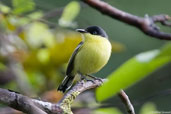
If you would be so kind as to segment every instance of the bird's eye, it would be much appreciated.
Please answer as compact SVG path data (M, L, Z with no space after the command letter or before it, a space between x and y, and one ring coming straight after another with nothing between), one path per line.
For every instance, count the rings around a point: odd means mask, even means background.
M91 34L97 35L97 31L95 31Z

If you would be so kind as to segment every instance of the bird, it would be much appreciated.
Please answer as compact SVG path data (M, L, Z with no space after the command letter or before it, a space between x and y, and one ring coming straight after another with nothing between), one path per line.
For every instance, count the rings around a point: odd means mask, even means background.
M108 36L107 34L101 27L97 26L90 26L85 29L76 29L77 32L81 33L82 39L83 39L78 45L75 49L72 55L69 60L66 72L66 75L64 79L60 85L59 84L58 91L64 92L63 93L70 89L70 88L72 85L77 74L84 78L88 76L101 70L107 63L108 62L111 55L111 44L109 40L108 41Z

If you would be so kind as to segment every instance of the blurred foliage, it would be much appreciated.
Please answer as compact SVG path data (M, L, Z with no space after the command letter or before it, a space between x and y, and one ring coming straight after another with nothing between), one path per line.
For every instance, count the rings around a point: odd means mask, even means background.
M157 109L154 103L148 102L146 103L144 103L140 110L140 113L138 114L150 114L154 113L155 114L160 113L160 111L157 111ZM92 114L123 114L119 109L115 108L101 108L94 110Z
M71 27L69 26L75 27L76 25L77 24L72 21L77 17L78 13L79 15L80 8L80 4L78 2L74 1L71 2L65 7L61 17L59 20L59 25L65 27Z
M12 4L14 8L13 11L14 14L20 14L34 10L35 6L35 2L34 4L33 0L12 0Z
M166 64L171 62L171 43L167 43L163 48L156 50L146 52L142 53L139 54L129 60L122 65L112 73L109 76L109 80L96 90L96 97L98 101L103 101L110 97L114 95L122 89L126 88L135 83L146 76L153 72L162 66ZM113 84L117 85L113 87ZM104 93L106 94L103 94Z
M56 91L56 88L55 90L51 90L44 93L41 98L50 102L55 103L62 99L63 95L63 93L59 91Z
M0 44L0 59L1 63L0 65L1 70L7 67L9 69L10 69L5 62L11 63L9 61L14 61L22 65L23 69L18 70L20 71L24 70L25 75L26 75L29 82L29 86L38 93L41 93L47 89L57 87L57 84L59 84L63 78L67 61L75 48L81 40L81 34L77 33L70 30L59 27L51 28L45 23L40 20L44 14L39 11L32 12L34 9L34 2L31 0L14 0L12 2L14 9L8 7L1 3L0 6L0 31L1 35ZM27 12L29 12L27 15L21 16L17 16L18 14L22 15ZM10 86L10 89L15 89L17 85L15 86ZM20 91L22 90L17 90Z
M140 114L148 114L155 113L153 114L157 113L161 113L159 112L158 112L154 103L148 102L149 103L145 103L142 107L140 111Z
M0 4L0 11L4 13L9 13L10 12L10 8L9 7L2 4Z
M0 63L0 70L5 70L6 68L6 66L4 64Z
M96 110L92 113L95 114L123 114L116 108L101 108Z
M42 10L36 8L41 6L40 2L43 2L43 0L39 1L35 0L17 0L7 1L1 0L5 2L0 2L0 81L0 87L11 89L32 96L41 96L43 100L46 100L52 102L57 102L62 98L63 94L57 92L55 88L61 83L61 81L65 75L65 72L67 64L66 64L75 48L81 40L81 35L73 31L77 26L77 17L79 17L81 21L88 21L83 17L86 17L93 22L92 18L97 18L89 8L87 13L80 13L80 10L84 9L78 1L62 1L68 3L62 8L62 12L58 14L55 18L55 23L50 22L44 19L45 12ZM145 53L141 53L127 61L120 67L117 68L114 72L109 75L109 81L105 83L102 87L98 88L96 92L96 96L99 101L103 101L115 95L120 89L128 87L142 79L162 66L170 62L171 50L171 45L169 42L164 48L146 52ZM96 114L122 114L118 109L114 107L108 108L99 108L103 104L93 104L94 100L90 100L88 107L93 108L93 113ZM112 24L110 19L108 22L110 26L108 26L106 22L102 21L104 19L101 14L99 19L94 19L95 24L99 22L100 23L104 23L107 27L109 32L115 33L116 37L118 34L128 36L125 38L123 36L123 41L126 41L125 39L129 39L129 35L126 33L132 34L130 30L126 30L124 35L122 30L118 29L118 31L111 28ZM112 52L120 52L128 49L128 53L131 53L129 49L126 44L122 44L111 39L110 39L112 46ZM143 106L141 110L141 114L147 114L147 112L156 111L155 105L150 103ZM45 6L50 7L54 5L53 2L61 2L54 0L51 2L46 2ZM110 72L114 70L113 61L108 64L112 64L112 68L109 69ZM135 38L138 39L133 42L140 41L141 43L141 39ZM117 60L115 59L115 64L117 64ZM115 24L118 28L120 25ZM127 40L129 42L134 43L130 40ZM118 37L118 38L122 40L122 37ZM145 43L146 40L142 38ZM7 79L9 81L2 81ZM119 56L120 59L122 56ZM136 35L133 37L137 37Z

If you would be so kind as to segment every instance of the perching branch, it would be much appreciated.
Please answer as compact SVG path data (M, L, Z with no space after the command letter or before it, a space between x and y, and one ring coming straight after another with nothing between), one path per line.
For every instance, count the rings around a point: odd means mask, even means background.
M13 92L9 90L3 89L0 88L0 102L1 102L13 108L21 111L26 112L30 114L46 114L45 112L36 106L35 105L30 99L30 98L27 97L17 93Z
M89 81L85 81L83 80L79 82L71 88L72 89L68 91L63 98L63 99L56 104L51 103L40 100L32 99L18 93L4 89L1 89L0 87L0 102L1 102L15 109L31 114L47 114L45 113L52 114L72 114L71 107L71 105L77 96L81 93L89 89L95 88L101 85L102 85L103 82L101 80L95 79L97 80ZM128 106L130 105L130 102L128 97L124 97L127 95L125 94L121 94L124 93L123 90L119 93L121 98L121 99L125 99L127 100L122 100L125 105ZM132 111L134 111L132 106L132 108L129 109ZM129 114L133 114L135 113L131 113Z
M89 81L84 82L86 81L83 80L79 82L67 93L66 93L64 97L59 103L55 104L49 102L45 102L40 100L32 99L25 96L12 91L7 90L5 89L1 89L0 87L0 102L1 102L13 108L27 113L34 114L47 114L45 113L52 114L72 114L71 109L71 105L77 96L84 91L89 90L87 89L95 88L101 85L103 83L99 80Z
M128 13L120 10L102 1L98 0L81 0L90 6L96 9L100 12L104 14L105 15L109 16L120 21L136 27L146 34L147 35L163 40L171 40L171 33L169 33L161 32L155 23L159 22L160 23L166 26L171 26L171 23L166 22L169 20L171 20L171 17L167 15L157 15L150 17L147 15L145 15L144 19L143 17L139 17Z

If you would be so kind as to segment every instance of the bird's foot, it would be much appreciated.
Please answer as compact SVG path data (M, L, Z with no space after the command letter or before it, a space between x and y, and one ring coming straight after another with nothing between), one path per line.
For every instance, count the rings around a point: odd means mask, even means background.
M81 80L90 81L93 83L95 83L95 80L97 80L103 83L105 81L101 78L100 78L90 75L84 75L80 73L79 73L81 77Z
M95 80L98 80L103 83L103 79L101 78L96 77L91 75L86 75L89 77Z
M86 76L81 74L81 80L86 80L87 81L88 80Z
M94 80L90 79L90 77L89 76L80 74L81 78L81 80L90 81L93 83L95 83Z

